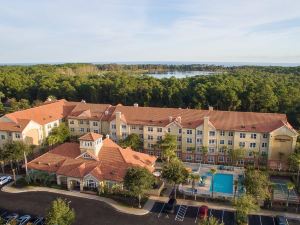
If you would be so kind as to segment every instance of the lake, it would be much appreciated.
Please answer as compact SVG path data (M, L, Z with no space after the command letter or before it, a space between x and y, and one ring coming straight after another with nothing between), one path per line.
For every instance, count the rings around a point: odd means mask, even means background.
M149 73L145 74L156 78L169 78L173 76L177 78L182 78L194 76L201 75L210 75L217 74L217 72L209 71L167 71L169 72L155 73Z

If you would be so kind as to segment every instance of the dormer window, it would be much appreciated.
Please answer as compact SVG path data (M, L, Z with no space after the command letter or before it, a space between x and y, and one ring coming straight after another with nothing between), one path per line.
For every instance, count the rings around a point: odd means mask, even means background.
M83 158L86 159L92 160L93 159L88 153L84 153Z

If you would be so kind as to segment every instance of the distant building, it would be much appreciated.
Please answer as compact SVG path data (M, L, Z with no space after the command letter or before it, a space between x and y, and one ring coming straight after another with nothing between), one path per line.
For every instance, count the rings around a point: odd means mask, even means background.
M52 150L35 159L27 164L28 168L32 170L47 171L45 172L56 174L57 180L57 184L65 186L69 189L78 189L82 191L84 187L91 188L96 188L100 185L106 184L110 188L113 184L121 184L128 168L133 167L142 167L147 169L153 173L156 157L146 154L134 151L129 148L124 149L115 143L108 137L103 140L102 135L94 133L88 133L78 139L80 143L65 143L58 146Z
M69 102L64 100L48 101L44 105L30 109L8 114L0 118L0 145L9 140L23 140L32 144L39 144L49 133L51 129L63 121L66 121L72 134L80 136L90 132L105 134L109 134L112 139L117 142L133 133L138 134L143 142L145 152L152 155L161 156L161 150L154 147L157 141L163 139L165 134L169 133L177 137L177 156L184 161L217 164L223 164L231 161L226 152L231 149L241 148L245 150L246 157L238 162L241 166L245 162L254 160L255 155L265 156L269 161L270 165L278 164L279 158L283 163L289 154L294 151L298 134L288 122L285 114L223 111L215 110L211 107L207 110L173 108L141 107L137 104L130 106L102 104L91 104L84 102ZM205 146L209 150L207 155L204 159L200 150Z

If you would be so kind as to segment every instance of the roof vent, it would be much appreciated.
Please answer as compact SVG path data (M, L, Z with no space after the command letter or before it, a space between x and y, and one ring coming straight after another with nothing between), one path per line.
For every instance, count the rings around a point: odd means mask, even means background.
M109 111L107 109L105 112L105 115L108 115L109 113Z
M169 122L172 122L173 118L172 116L169 116Z
M81 102L82 103L84 103L85 105L86 101L82 99Z
M109 139L109 134L106 134L106 139Z
M139 106L138 103L134 103L133 105L134 107L138 107Z
M180 123L181 123L181 116L178 116L177 118L177 122Z
M241 128L245 128L245 125L241 125Z

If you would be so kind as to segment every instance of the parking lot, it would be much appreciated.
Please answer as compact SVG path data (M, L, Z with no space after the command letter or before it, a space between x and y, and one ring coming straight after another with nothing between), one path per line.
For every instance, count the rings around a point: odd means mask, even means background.
M199 211L199 207L191 206L177 205L175 208L174 213L166 213L164 210L165 204L160 202L156 202L153 207L151 211L153 217L156 217L160 224L175 224L194 225L198 223ZM224 225L233 225L234 223L234 213L232 212L221 210L209 209L208 214L208 215L216 217L219 221L224 223Z
M267 216L253 215L249 215L249 225L277 225L274 217ZM299 225L300 223L300 221L299 221L292 219L287 219L287 221L288 225Z

